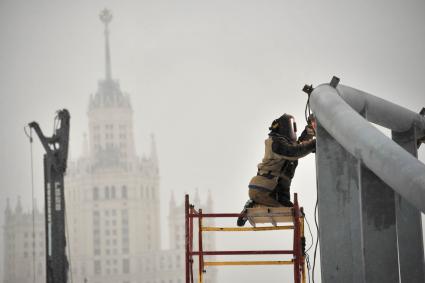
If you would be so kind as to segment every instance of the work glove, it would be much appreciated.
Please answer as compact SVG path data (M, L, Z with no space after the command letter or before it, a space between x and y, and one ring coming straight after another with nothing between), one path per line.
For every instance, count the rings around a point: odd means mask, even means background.
M311 125L307 125L305 128L305 129L307 133L307 137L308 135L309 139L311 139L315 136L316 136L315 130L314 129Z

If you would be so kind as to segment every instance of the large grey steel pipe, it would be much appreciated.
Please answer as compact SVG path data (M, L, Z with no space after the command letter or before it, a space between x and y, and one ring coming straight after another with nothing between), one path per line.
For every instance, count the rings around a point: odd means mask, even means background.
M366 114L366 119L371 122L382 126L397 132L404 132L411 129L412 125L413 125L420 136L424 135L425 131L425 117L408 109L383 99L356 89L342 85L338 85L337 90L338 94L354 109L358 112Z
M418 209L425 213L425 165L415 158L368 122L357 112L367 105L367 117L374 117L371 121L388 126L394 130L403 131L414 125L419 129L425 129L425 122L421 116L401 107L370 95L364 94L356 98L349 94L361 94L362 92L343 86L333 87L327 84L316 87L310 97L310 105L316 117L320 123L345 149L362 162L372 171L386 183ZM354 109L347 103L353 104ZM383 117L379 118L380 113ZM346 102L341 96L345 98Z

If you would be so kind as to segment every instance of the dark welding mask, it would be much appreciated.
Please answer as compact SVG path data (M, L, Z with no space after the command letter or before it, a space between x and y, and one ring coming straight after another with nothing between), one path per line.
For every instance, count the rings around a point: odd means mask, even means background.
M285 114L278 118L278 119L274 120L270 128L269 129L273 132L283 136L287 138L291 141L295 142L297 138L296 134L297 130L296 124L295 120L293 116L288 114Z

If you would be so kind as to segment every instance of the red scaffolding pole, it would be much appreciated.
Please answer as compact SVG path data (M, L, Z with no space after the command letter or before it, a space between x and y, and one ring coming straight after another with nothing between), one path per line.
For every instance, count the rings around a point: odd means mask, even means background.
M186 276L186 283L194 283L193 268L193 257L198 255L198 283L203 283L203 275L207 266L224 266L247 265L293 265L294 269L294 283L305 283L306 278L305 273L305 253L303 249L304 231L304 216L302 208L299 207L297 193L294 196L294 206L291 210L292 214L293 225L264 227L207 227L203 226L203 218L235 218L239 217L240 213L203 213L202 209L196 210L189 200L189 195L185 195L185 224ZM293 230L293 250L258 250L224 251L204 251L203 246L203 232L214 232L225 231L230 232L257 231L289 230ZM292 260L268 261L205 261L203 256L211 256L214 255L292 255ZM193 219L198 217L198 251L193 251Z

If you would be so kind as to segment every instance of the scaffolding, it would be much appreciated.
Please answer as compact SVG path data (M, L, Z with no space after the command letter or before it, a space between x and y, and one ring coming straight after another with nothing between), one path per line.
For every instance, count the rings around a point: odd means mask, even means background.
M194 283L193 264L194 262L193 257L198 255L198 283L204 283L205 266L230 266L275 265L293 265L294 271L294 283L306 283L305 254L304 219L303 208L299 207L297 194L294 194L294 206L291 208L270 208L266 207L252 208L248 209L247 216L249 221L254 227L209 227L203 225L203 218L238 218L241 213L203 213L201 209L196 210L194 205L190 204L189 195L185 195L185 264L186 283ZM227 250L223 251L204 251L203 246L203 232L237 232L260 231L275 231L278 230L293 230L293 250L247 250L231 251ZM292 258L288 260L258 261L205 261L203 256L216 256L218 255L222 256L227 255L292 255ZM198 251L193 251L194 218L198 218ZM271 223L273 226L266 226L256 227L256 223ZM278 226L282 222L290 223L291 225Z

